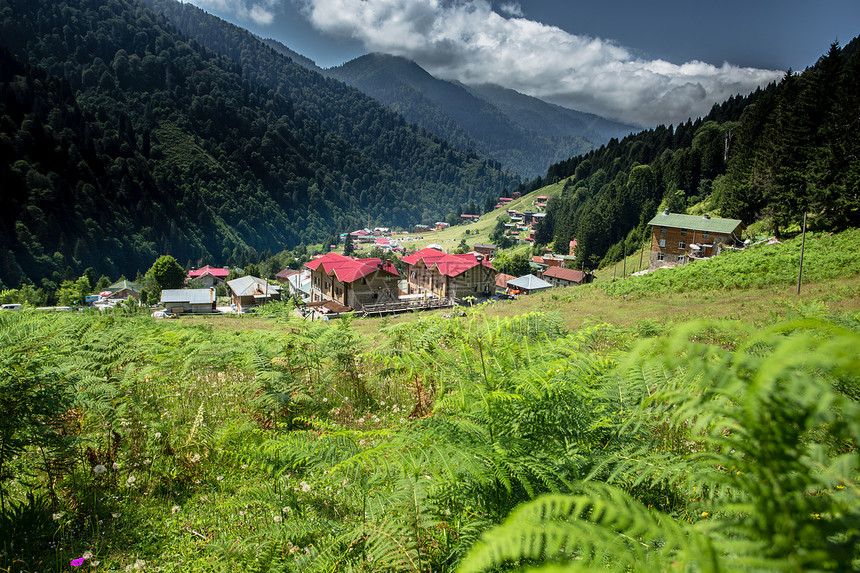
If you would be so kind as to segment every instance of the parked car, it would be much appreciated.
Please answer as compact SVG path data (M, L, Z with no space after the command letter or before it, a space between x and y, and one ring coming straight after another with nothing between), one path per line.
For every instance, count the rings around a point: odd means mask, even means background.
M177 314L164 310L158 310L154 312L150 315L154 318L176 318Z

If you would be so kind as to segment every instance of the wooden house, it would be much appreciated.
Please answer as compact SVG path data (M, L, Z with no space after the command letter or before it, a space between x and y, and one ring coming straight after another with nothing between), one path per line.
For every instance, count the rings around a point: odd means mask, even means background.
M245 276L227 282L231 296L231 302L239 312L243 312L252 307L273 301L277 301L281 300L281 286L275 283L271 283L267 280L251 276Z
M648 223L652 229L652 236L649 268L653 269L659 267L686 263L691 260L708 258L718 253L722 245L734 246L741 244L741 234L743 227L741 220L712 217L707 214L703 216L670 213L666 210L656 216Z
M212 267L207 265L199 269L188 271L187 281L196 281L203 286L207 287L211 287L219 284L223 284L227 279L229 275L229 268Z
M305 264L311 275L311 302L334 301L355 310L360 310L367 304L378 304L388 302L395 302L399 300L398 282L400 278L399 273L390 261L383 261L378 258L356 259L335 253L329 253Z
M428 247L401 259L405 266L408 294L429 294L439 298L457 298L489 296L495 292L495 281L496 271L484 257L477 257L474 253L458 254L447 254L438 249Z
M161 291L161 297L160 301L167 311L176 314L190 313L195 314L206 314L211 313L216 310L216 298L215 289L211 287L210 288L190 289L165 289Z
M542 274L542 278L555 287L562 287L580 285L589 282L591 275L582 271L559 267L548 267Z

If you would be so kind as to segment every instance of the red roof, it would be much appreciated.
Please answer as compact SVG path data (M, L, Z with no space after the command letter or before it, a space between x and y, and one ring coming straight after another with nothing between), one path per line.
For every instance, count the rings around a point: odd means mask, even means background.
M556 267L551 267L542 273L544 277L551 277L572 282L579 283L583 282L584 274L582 271L571 269Z
M214 267L207 265L199 269L189 271L188 275L190 279L198 278L204 275L208 274L216 278L221 278L226 279L229 275L229 270L224 268Z
M423 259L424 265L428 268L435 267L442 275L454 277L480 264L491 269L495 270L486 259L479 262L473 253L459 254L447 254L433 248L425 248L413 254L403 258L402 261L407 264L416 264Z
M575 250L578 245L578 242L576 238L572 240L571 240L569 244L569 253L570 255L574 255Z
M335 253L329 253L307 263L306 267L315 271L321 266L327 275L333 275L340 281L344 283L351 283L378 270L382 270L393 275L400 276L395 267L388 260L384 264L380 258L355 259Z

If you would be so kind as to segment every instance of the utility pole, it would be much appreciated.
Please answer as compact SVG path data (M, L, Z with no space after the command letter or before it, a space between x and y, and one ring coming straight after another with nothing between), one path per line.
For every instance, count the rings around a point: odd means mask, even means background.
M624 258L623 271L622 278L626 277L626 241L624 244Z
M804 212L802 241L800 258L798 279L797 286L797 293L799 296L801 285L802 275L803 263L805 244L805 238L807 223L807 214Z

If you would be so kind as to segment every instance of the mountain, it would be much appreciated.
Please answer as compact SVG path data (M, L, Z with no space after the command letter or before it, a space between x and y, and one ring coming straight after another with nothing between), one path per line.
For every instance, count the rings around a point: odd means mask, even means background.
M545 103L535 98L494 86L467 87L461 84L437 79L412 61L399 57L381 54L370 54L355 59L341 66L324 70L325 74L343 81L372 96L410 121L443 138L460 150L474 150L491 158L526 178L541 176L552 163L583 153L615 137L629 134L635 128Z
M48 290L91 267L99 274L132 276L148 268L159 254L168 253L189 264L243 264L291 245L328 241L331 236L352 227L373 224L396 227L439 218L472 201L481 203L517 183L517 179L475 155L456 151L441 140L416 130L393 112L354 88L301 67L247 32L189 5L167 0L68 0L64 2L0 0L0 171L4 207L0 215L0 287L31 281Z
M578 244L576 255L588 265L619 260L625 251L634 253L650 235L646 224L660 208L680 213L703 202L699 209L759 226L759 230L778 236L787 230L798 229L807 216L811 230L834 231L860 226L860 91L860 40L856 39L842 49L836 44L812 67L799 74L788 72L781 81L746 96L736 96L714 107L706 117L674 126L657 126L550 167L546 180L561 187L557 198L549 201L547 214L536 236L536 243L567 245L576 237Z

